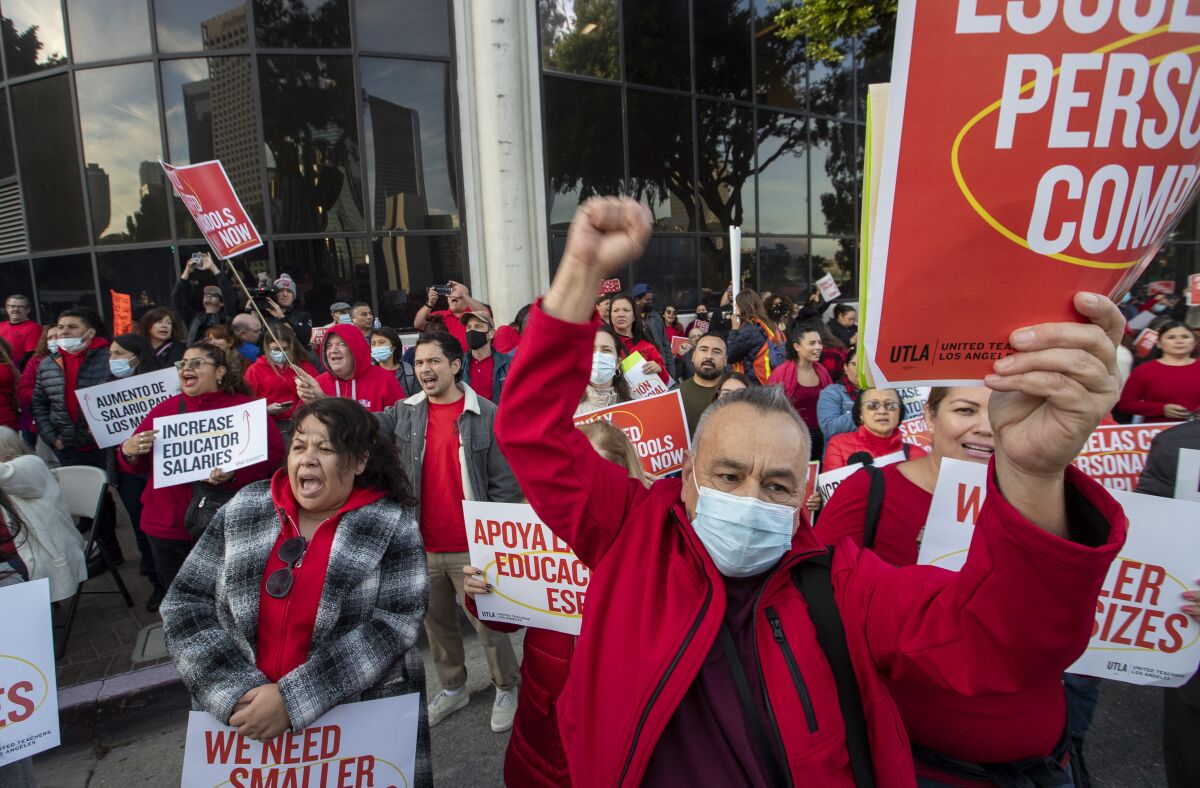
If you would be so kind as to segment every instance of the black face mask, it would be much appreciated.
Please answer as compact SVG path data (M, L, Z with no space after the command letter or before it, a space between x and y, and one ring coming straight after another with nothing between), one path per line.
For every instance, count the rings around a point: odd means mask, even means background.
M471 350L477 350L483 348L488 342L488 332L468 330L466 333L467 344Z

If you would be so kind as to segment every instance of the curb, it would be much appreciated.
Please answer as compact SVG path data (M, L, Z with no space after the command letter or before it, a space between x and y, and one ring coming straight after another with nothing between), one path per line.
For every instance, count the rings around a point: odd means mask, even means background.
M83 744L95 740L103 732L120 723L127 714L150 716L164 712L190 708L190 697L175 666L168 663L58 690L60 735L63 745Z

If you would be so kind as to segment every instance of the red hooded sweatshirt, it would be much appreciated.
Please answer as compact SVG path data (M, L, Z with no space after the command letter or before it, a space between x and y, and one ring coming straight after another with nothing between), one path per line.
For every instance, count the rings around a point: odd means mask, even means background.
M155 538L170 540L191 541L184 524L184 519L192 494L192 484L180 484L158 488L152 476L141 497L143 508L140 525L144 533ZM180 398L186 402L186 412L192 413L229 407L252 401L248 396L217 391L193 397L182 394L164 400L149 411L133 434L151 429L155 418L180 414ZM268 457L264 462L235 471L233 479L225 488L236 490L254 481L268 478L284 459L284 446L280 431L273 427L267 427ZM119 469L124 472L142 474L151 473L151 454L144 454L131 461L118 446L117 454Z
M291 401L293 405L281 413L271 416L277 420L289 420L301 404L295 388L296 372L286 364L280 368L272 364L266 354L262 354L246 371L243 379L255 397L266 398L268 405ZM309 361L299 360L295 362L306 372L313 377L319 376L316 369Z
M346 342L354 362L354 372L351 380L341 380L330 371L321 374L317 380L324 394L329 397L342 397L356 400L370 412L380 412L404 397L403 389L393 373L371 364L370 346L359 329L352 324L339 324L330 328L320 349L328 370L328 335L335 334Z
M93 338L88 345L77 353L62 351L58 354L65 381L64 396L64 401L67 412L73 423L79 419L79 406L76 392L79 369L90 350L108 347L109 341L98 336Z
M293 569L293 586L281 600L266 593L266 580L274 572L287 566L279 556L279 549L285 541L299 535L299 504L293 493L286 468L280 468L271 479L271 495L281 527L279 536L268 557L262 580L256 642L257 646L256 665L271 682L276 682L306 661L311 647L312 634L330 559L332 545L338 525L343 514L370 504L385 496L384 490L354 487L343 506L330 518L320 525L307 545L302 559Z

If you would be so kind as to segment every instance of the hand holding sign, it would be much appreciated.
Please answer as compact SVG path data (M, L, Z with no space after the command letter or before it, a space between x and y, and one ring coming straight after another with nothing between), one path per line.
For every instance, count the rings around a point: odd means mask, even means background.
M1027 518L1059 536L1066 536L1063 474L1102 419L1117 401L1121 385L1117 376L1115 348L1122 335L1125 320L1111 300L1091 293L1077 293L1073 302L1078 312L1092 322L1088 325L1073 323L1046 323L1014 331L1009 340L1017 353L994 363L994 371L984 382L996 392L989 404L990 419L996 438L995 468L1006 498Z
M252 688L235 704L235 710L230 719L230 724L244 737L257 741L267 741L284 733L290 726L290 720L277 684L271 683Z
M298 395L305 404L310 404L315 401L324 398L324 394L321 389L319 384L315 379L301 368L293 367L296 374L295 384Z
M122 451L128 458L136 458L152 451L155 438L157 435L157 430L150 429L133 435L122 444Z

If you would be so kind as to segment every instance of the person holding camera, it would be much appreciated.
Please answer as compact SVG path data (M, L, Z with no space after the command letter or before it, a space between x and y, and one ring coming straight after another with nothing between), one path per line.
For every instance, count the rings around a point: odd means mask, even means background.
M296 309L297 289L296 283L288 273L282 273L273 283L273 292L268 294L262 305L265 314L290 326L295 334L305 346L309 345L313 329L312 315L304 311Z
M233 315L227 309L236 309L236 299L232 285L226 273L222 272L208 253L197 252L189 258L171 293L172 305L175 310L188 325L187 340L188 345L197 342L207 328L229 322ZM216 280L216 285L209 284L203 287L201 312L192 308L190 301L190 285L198 282L201 278L194 275L201 271L210 273Z
M414 326L419 331L425 332L430 318L440 317L444 321L446 330L459 341L461 347L468 347L467 330L461 320L461 316L469 312L491 315L491 310L487 305L471 297L468 288L460 283L449 281L446 285L430 287L427 293L427 303L419 310L414 319ZM446 298L448 309L434 311L442 295Z

